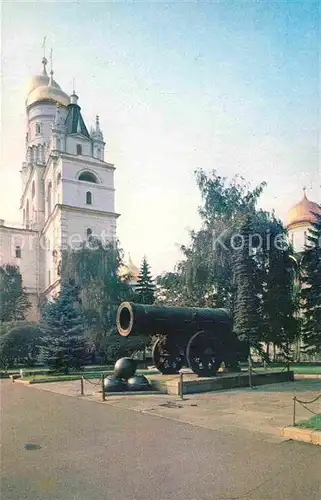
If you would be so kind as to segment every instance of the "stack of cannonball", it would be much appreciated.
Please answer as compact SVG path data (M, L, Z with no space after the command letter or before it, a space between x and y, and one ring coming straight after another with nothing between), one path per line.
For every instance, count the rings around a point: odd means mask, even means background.
M104 387L106 392L140 391L144 391L149 389L150 387L149 381L147 379L144 375L135 375L137 367L137 363L134 359L130 358L120 358L115 364L114 370L114 374L106 377L104 381Z

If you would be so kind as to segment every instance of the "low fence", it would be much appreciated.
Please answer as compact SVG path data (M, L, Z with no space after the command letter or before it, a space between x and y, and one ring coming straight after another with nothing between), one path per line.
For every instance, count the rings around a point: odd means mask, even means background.
M259 375L259 376L263 374L265 372L260 372L256 371L253 367L253 363L251 358L249 355L248 362L248 368L247 368L249 379L249 387L252 389L256 388L255 387L253 383L253 374ZM276 367L271 365L265 361L262 366L266 371L271 370L276 371ZM290 372L290 363L288 360L285 365L284 365L282 369L278 369L279 372L286 372L284 371Z
M296 426L296 405L299 404L309 412L314 415L316 415L320 414L320 412L316 412L306 406L316 403L320 398L321 400L321 394L317 396L317 397L310 401L303 401L296 397L295 395L293 398L293 426Z
M101 388L102 395L102 399L104 402L106 398L105 387L105 376L102 372L100 379L98 379L98 382L94 382L94 381L89 379L84 376L81 377L80 382L80 391L82 396L85 395L84 389L85 385L85 381L92 385L96 387L100 386Z

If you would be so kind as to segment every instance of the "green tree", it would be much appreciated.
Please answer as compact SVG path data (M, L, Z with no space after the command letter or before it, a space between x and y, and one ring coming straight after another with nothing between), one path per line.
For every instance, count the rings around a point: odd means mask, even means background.
M67 374L72 369L79 369L86 363L87 349L86 340L84 336L84 318L79 305L79 292L73 281L63 283L61 290L57 298L47 303L42 312L42 328L44 335L42 338L41 356L45 364L54 372L61 372Z
M296 327L293 321L294 305L292 289L294 276L293 266L289 258L291 251L290 246L272 246L268 236L271 232L275 241L286 237L286 231L280 221L276 220L274 215L258 209L257 205L265 184L264 182L252 190L242 178L237 176L230 181L214 172L209 175L199 170L196 174L198 184L202 197L202 204L199 210L203 224L199 232L192 231L190 244L182 247L184 259L177 265L174 273L168 273L157 278L157 302L172 305L207 307L224 307L230 310L234 318L235 329L240 337L248 339L261 353L261 342L273 342L284 350L293 336ZM285 305L281 312L275 305L279 303Z
M251 223L251 214L246 214L238 235L239 239L235 252L235 260L233 268L234 274L235 297L234 300L234 329L240 338L247 341L251 347L259 348L260 332L260 308L258 288L256 286L255 274L256 268L253 250L250 245L250 238L253 233L253 227Z
M290 359L292 355L291 350L292 344L299 335L299 323L297 315L298 308L296 274L296 267L292 247L287 240L286 230L281 222L273 216L268 221L267 227L269 235L268 248L264 247L263 292L263 302L264 333L263 338L268 345L272 343L274 347L274 359L275 357L275 348L278 347L282 352L284 356Z
M112 349L116 350L119 335L116 330L116 312L120 303L125 300L130 301L134 299L134 292L129 283L130 276L120 276L119 271L122 265L123 254L118 245L111 244L104 244L97 239L84 243L80 249L74 250L66 250L63 255L63 273L64 279L73 279L80 292L79 297L84 317L87 338L91 341L95 353L100 355L103 359L107 360ZM127 346L133 345L133 350L136 350L136 341L128 337ZM115 348L111 347L115 344Z
M26 293L23 287L22 277L18 267L10 265L5 265L0 267L0 322L8 322L18 320L24 320L28 311L31 306Z
M144 304L153 304L155 299L155 285L152 278L149 265L147 261L146 257L144 257L142 263L140 271L135 289L136 299L139 303Z
M38 359L41 345L41 339L43 335L39 325L31 323L23 323L12 328L0 338L0 364L1 368L8 368L18 364L22 364L29 367L34 365Z
M304 316L303 319L303 339L305 346L305 351L311 353L321 353L321 214L314 214L316 219L312 224L311 228L308 233L308 243L304 253L303 264L303 285L302 289L303 309Z

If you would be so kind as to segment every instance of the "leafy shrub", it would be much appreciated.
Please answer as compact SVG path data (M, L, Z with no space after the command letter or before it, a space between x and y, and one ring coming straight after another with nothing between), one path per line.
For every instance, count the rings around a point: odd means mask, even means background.
M7 333L3 334L0 339L0 367L6 369L18 364L22 364L29 367L34 365L38 358L41 345L42 332L38 324L30 323L24 323L10 329Z

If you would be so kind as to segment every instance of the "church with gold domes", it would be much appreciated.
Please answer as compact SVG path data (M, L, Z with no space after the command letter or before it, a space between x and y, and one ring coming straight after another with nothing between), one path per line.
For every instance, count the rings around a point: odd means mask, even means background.
M305 188L302 199L289 210L286 223L289 237L294 249L295 253L303 252L305 247L308 242L307 238L311 222L315 222L316 218L315 214L321 214L321 207L316 203L308 199Z
M59 289L60 282L61 250L68 247L78 247L91 236L96 236L104 242L114 241L116 237L116 222L119 215L115 212L114 165L104 160L105 143L97 115L95 125L88 131L75 90L70 96L62 90L53 77L53 71L47 72L47 60L44 56L42 60L42 72L30 79L25 102L26 116L25 157L21 170L21 196L20 200L21 226L13 227L6 225L4 220L0 219L0 265L11 264L19 267L23 278L23 284L32 304L31 317L35 317L39 308L39 302L42 297L50 298L56 294Z

